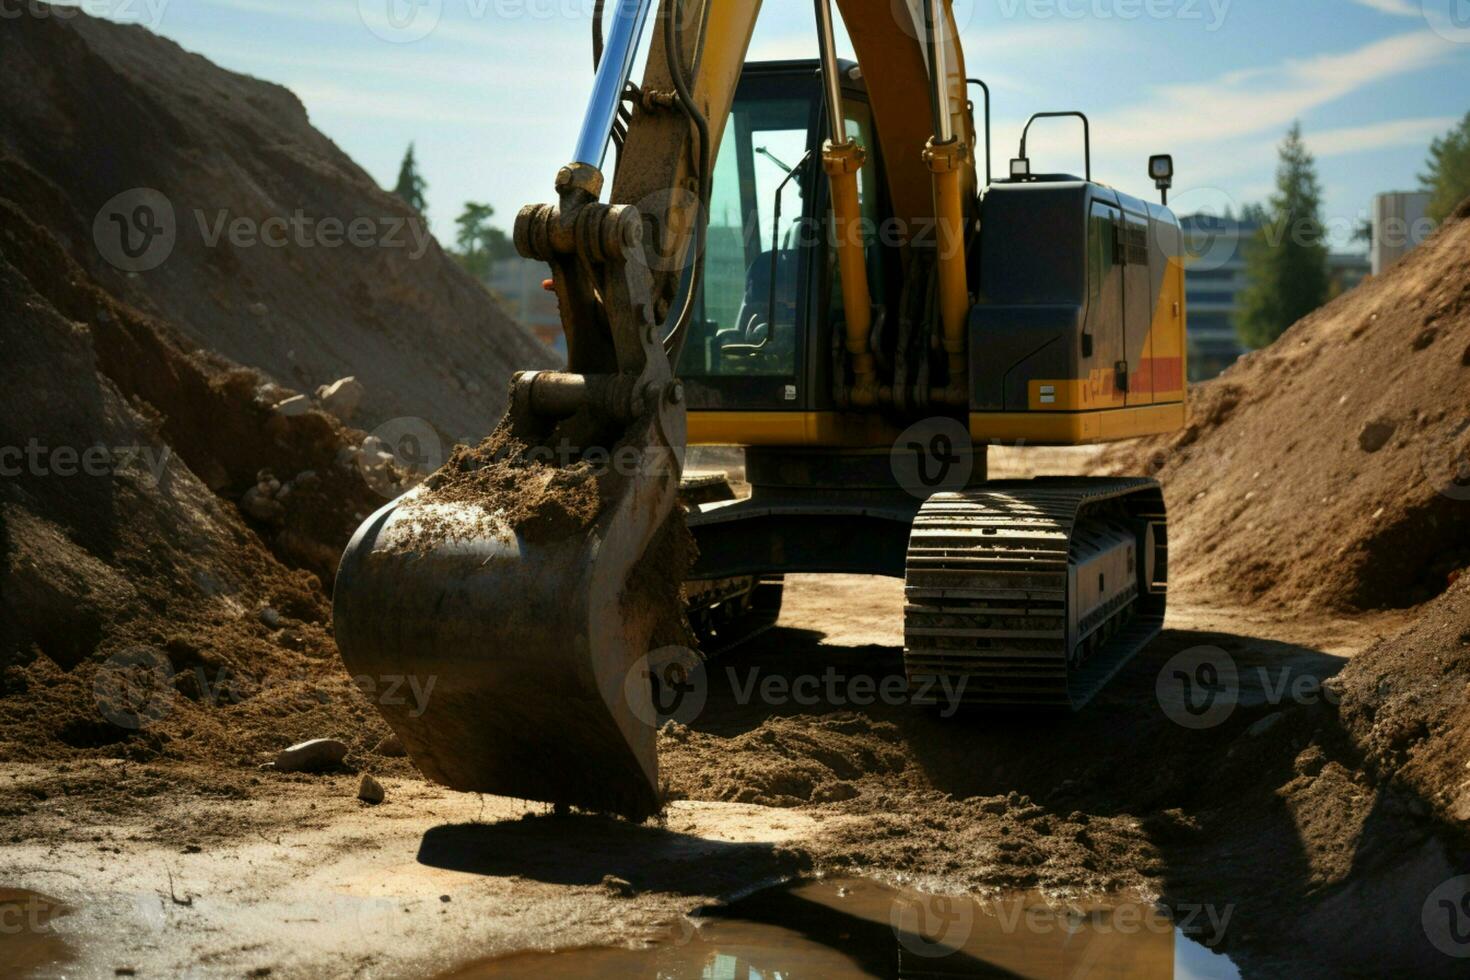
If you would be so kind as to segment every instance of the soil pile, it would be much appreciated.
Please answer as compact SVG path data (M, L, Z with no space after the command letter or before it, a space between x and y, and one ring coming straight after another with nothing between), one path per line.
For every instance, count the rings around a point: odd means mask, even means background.
M1434 237L1400 263L1296 324L1272 346L1245 357L1218 379L1193 389L1192 423L1178 435L1115 448L1103 458L1107 470L1155 473L1162 479L1170 503L1172 578L1191 593L1240 601L1326 606L1345 610L1413 607L1436 596L1470 565L1470 219L1470 201Z
M1470 832L1470 713L1464 709L1470 701L1470 581L1469 577L1421 610L1413 624L1399 635L1381 642L1353 659L1334 683L1341 698L1342 723L1365 753L1365 766L1414 792L1446 820Z
M170 321L191 344L263 372L280 385L309 392L345 376L356 376L367 390L356 424L369 431L394 418L419 417L453 438L480 438L503 409L506 379L513 370L555 366L555 356L498 308L489 294L440 249L422 221L311 126L301 102L287 89L223 70L144 29L94 19L74 10L59 18L38 2L39 14L12 19L0 38L0 84L8 91L30 93L0 119L0 182L100 285L132 306Z
M496 520L532 540L563 537L591 526L604 506L595 467L585 459L562 461L568 465L557 465L552 453L530 448L503 424L476 446L457 445L447 462L424 481L424 502L431 504L465 505L461 512L469 517L457 523L435 521L426 513L420 531L404 546L412 550L428 548L440 541L493 533Z
M0 757L34 759L85 751L133 757L253 761L302 737L329 734L369 746L387 731L339 665L329 631L329 603L324 591L350 531L406 476L381 461L363 464L363 436L318 410L287 416L274 408L280 390L255 372L184 348L167 324L120 301L98 286L52 234L23 214L8 185L0 196L0 316L5 324L0 382L10 395L0 416L0 653Z

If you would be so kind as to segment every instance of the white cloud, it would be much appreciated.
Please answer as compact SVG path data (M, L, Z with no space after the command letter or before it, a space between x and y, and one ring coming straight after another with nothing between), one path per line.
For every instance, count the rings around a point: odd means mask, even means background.
M1237 70L1212 80L1157 88L1149 102L1109 114L1104 118L1103 141L1116 145L1138 142L1217 143L1266 131L1279 131L1311 111L1396 76L1423 71L1447 60L1455 51L1429 31L1418 31L1378 40L1351 51L1287 60L1275 66Z
M1377 40L1351 50L1284 60L1276 64L1235 70L1195 82L1157 87L1132 104L1092 115L1094 177L1125 189L1140 187L1148 152L1174 152L1181 178L1175 194L1212 188L1242 201L1255 199L1260 176L1274 171L1279 141L1293 120L1305 120L1305 140L1313 153L1324 160L1378 150L1427 145L1432 137L1453 125L1454 119L1435 117L1380 120L1330 129L1312 127L1313 112L1402 75L1430 70L1461 53L1427 30ZM1058 124L1034 130L1028 149L1038 170L1082 170L1081 139L1075 125ZM1001 118L997 123L997 145L1009 152L1020 132L1020 119Z
M1304 139L1309 149L1319 157L1331 157L1403 146L1426 146L1435 137L1452 127L1457 121L1453 116L1398 120L1306 133Z
M1411 0L1351 0L1361 6L1373 9L1386 14L1405 17L1419 17L1423 15L1422 5Z

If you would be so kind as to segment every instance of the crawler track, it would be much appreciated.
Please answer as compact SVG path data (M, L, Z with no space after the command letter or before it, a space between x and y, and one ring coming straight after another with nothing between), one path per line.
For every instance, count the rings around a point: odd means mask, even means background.
M1163 627L1167 567L1163 496L1155 480L1060 478L990 484L980 490L939 494L927 501L914 524L907 558L904 660L916 701L931 701L954 695L966 703L1080 710ZM1069 569L1100 534L1126 527L1137 532L1139 567L1137 588L1124 591L1087 617L1073 617L1068 604L1077 589L1069 581Z

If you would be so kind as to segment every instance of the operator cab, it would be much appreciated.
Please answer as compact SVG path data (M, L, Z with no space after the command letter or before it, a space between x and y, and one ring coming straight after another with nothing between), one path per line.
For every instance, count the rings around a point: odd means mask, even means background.
M966 227L969 283L967 406L886 405L877 411L853 412L838 403L844 299L836 253L830 184L820 162L830 125L818 61L748 63L737 88L713 174L703 284L677 370L688 391L691 443L787 446L881 445L915 419L941 413L965 420L974 440L1071 445L1172 431L1183 426L1186 372L1183 250L1178 221L1166 207L1129 196L1091 179L1089 124L1081 113L1039 113L1035 118L1074 116L1083 120L1088 167L1085 176L1033 173L1022 136L1021 158L1011 162L1010 179L983 183L966 207L975 221ZM934 242L919 236L901 253L881 151L861 71L853 62L838 62L846 135L866 151L857 182L871 301L878 312L870 345L881 366L914 391L941 369L930 261L915 264L912 255L933 256ZM1148 173L1164 191L1172 179L1172 160L1155 156ZM985 150L989 157L987 92Z
M828 138L819 65L814 61L751 63L744 69L718 155L711 190L703 286L678 371L686 386L691 411L799 411L830 407L831 357L813 355L810 325L821 321L818 336L830 336L830 323L841 319L843 302L830 235L830 193L820 163L821 144ZM855 63L841 62L847 134L867 150L868 159L859 174L859 197L868 228L877 229L880 215L880 162L865 90ZM877 303L882 303L881 252L869 247L870 278ZM825 293L828 303L815 301Z

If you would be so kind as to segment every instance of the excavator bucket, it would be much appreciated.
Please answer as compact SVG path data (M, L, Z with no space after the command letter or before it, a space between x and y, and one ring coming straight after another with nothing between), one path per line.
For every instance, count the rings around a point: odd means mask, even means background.
M422 487L375 514L355 535L338 569L334 623L342 658L352 673L373 680L413 675L428 703L377 705L423 773L447 786L645 818L660 809L649 649L677 645L690 540L676 511L686 438L683 390L672 372L694 311L702 248L681 248L692 214L709 193L695 194L679 174L697 132L711 161L710 133L691 94L683 58L661 58L703 35L680 28L675 3L660 7L664 46L651 46L649 78L669 76L681 117L637 114L623 137L630 158L641 140L660 162L628 170L673 193L613 192L612 198L649 204L648 214L629 203L602 204L602 162L621 124L618 117L653 0L615 4L575 155L556 177L557 203L527 206L517 216L514 241L520 255L549 264L567 346L567 372L524 373L513 379L507 417L480 449L460 452ZM693 278L666 337L684 258L692 262ZM723 119L728 93L714 117Z
M683 529L675 508L683 440L683 414L658 408L624 432L623 450L599 473L586 458L565 467L532 461L524 443L492 438L477 452L462 452L428 483L377 512L356 532L339 567L335 603L336 634L343 659L354 677L372 679L375 691L390 690L392 678L413 677L424 703L388 698L377 706L424 775L453 789L496 794L645 818L660 809L653 709L645 659L656 629L677 603L684 563L677 554ZM636 474L613 471L631 465Z
M387 689L379 679L412 676L427 704L379 703L379 709L423 774L456 790L484 792L646 819L660 808L648 653L655 637L666 647L682 619L681 586L691 558L677 502L686 440L684 398L657 325L640 213L631 206L599 204L600 172L574 164L558 175L559 204L524 208L516 224L516 242L524 254L550 263L568 338L570 372L525 372L513 378L507 417L476 450L461 450L421 487L372 516L352 540L339 567L334 599L335 628L341 655L350 672Z

